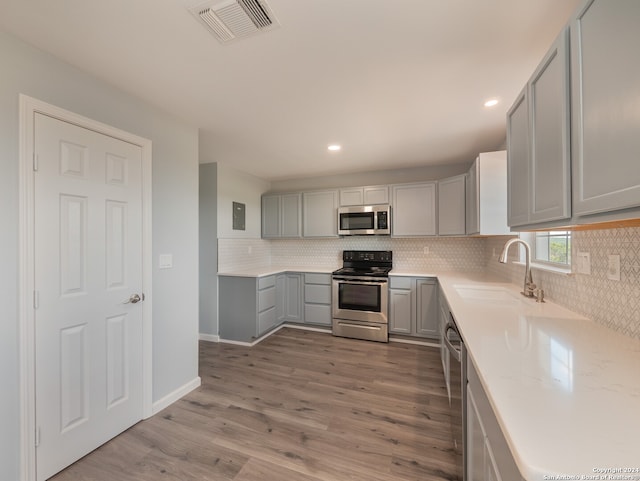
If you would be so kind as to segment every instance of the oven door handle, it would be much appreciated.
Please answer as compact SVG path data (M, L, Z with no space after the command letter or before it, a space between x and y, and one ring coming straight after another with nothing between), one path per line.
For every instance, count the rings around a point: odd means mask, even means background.
M343 281L352 284L374 285L378 285L388 283L388 279L372 280L364 280L353 277L333 277L333 281Z
M452 331L459 337L460 337L459 333L455 326L450 322L448 322L445 328L443 335L443 341L445 345L450 353L456 360L456 361L461 362L461 351L455 348L448 338L448 332Z

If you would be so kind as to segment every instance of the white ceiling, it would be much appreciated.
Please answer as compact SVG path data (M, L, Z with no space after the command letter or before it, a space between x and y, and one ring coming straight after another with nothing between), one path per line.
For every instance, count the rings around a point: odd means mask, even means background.
M217 161L270 180L449 163L471 162L478 152L496 149L505 141L505 112L580 0L266 0L282 27L226 45L220 44L186 8L202 0L0 0L0 27L72 64L200 128L200 162ZM483 108L484 100L495 96L502 101L492 109ZM326 151L329 143L341 143L344 149L337 154Z

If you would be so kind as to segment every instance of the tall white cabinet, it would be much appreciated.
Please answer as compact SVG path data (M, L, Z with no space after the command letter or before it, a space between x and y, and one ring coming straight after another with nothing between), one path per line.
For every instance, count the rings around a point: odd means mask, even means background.
M471 235L507 235L511 233L507 223L507 151L496 151L479 154L466 175L466 234Z

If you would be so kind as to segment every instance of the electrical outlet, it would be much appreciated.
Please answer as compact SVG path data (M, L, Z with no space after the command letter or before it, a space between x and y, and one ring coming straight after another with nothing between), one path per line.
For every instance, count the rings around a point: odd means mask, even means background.
M250 254L252 254L252 247L250 244L247 249L247 253Z
M608 255L608 262L607 277L609 280L620 281L620 255L617 254L613 255Z
M429 254L429 248L428 246L424 246L423 249L423 254Z
M589 275L591 274L590 253L588 252L578 252L576 257L577 263L577 273L582 274Z

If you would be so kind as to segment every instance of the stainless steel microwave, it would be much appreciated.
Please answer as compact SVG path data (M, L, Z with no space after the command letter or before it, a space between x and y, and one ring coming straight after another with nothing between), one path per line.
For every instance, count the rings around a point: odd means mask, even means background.
M391 231L391 209L389 205L375 205L371 206L358 206L340 207L338 210L338 235L390 235Z

